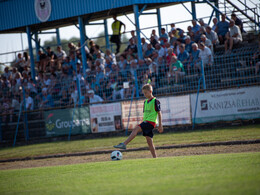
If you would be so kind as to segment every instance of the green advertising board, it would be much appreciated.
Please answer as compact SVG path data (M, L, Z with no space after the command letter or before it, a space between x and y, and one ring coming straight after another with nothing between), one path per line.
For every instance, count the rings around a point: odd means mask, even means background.
M62 109L49 111L45 111L44 114L45 121L46 133L47 136L68 135L71 127L71 134L82 134L91 133L89 107L84 107L80 108L75 108L74 113L73 115L73 108L69 109ZM73 116L73 121L72 119Z

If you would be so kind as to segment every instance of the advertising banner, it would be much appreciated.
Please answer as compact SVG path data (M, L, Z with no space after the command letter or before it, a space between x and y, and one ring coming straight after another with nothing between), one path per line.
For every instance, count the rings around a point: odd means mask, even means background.
M90 107L91 125L91 129L92 133L105 132L113 131L122 129L121 110L121 104L119 103L110 103L112 104L91 105Z
M162 121L163 125L169 126L181 124L191 124L190 98L190 95L185 95L187 96L170 97L158 98L161 104L162 117ZM142 99L144 100L133 101L130 114L129 121L129 129L133 129L134 127L142 122L143 116L143 111L144 101L146 100ZM128 102L122 102L122 119L124 128L128 127L127 126L131 102L127 101Z
M161 102L162 120L163 125L169 126L174 125L187 124L191 124L191 120L190 101L190 96L188 95L184 96L177 96L173 97L159 98L160 102Z
M89 107L84 107L80 108L76 108L74 111L74 116L73 113L73 108L67 109L62 109L49 111L45 111L44 114L46 131L46 135L49 136L64 135L68 135L69 133L70 127L72 127L71 130L71 134L91 133L90 124ZM73 119L72 121L72 117L73 115Z
M142 99L144 100L136 100L132 102L132 106L129 105L131 105L131 101L126 101L122 102L122 120L123 128L126 129L127 127L128 121L128 117L129 119L129 122L128 129L134 129L134 127L142 122L143 116L143 109L144 101L146 100ZM130 113L130 117L129 117L129 113Z
M216 92L212 92L204 93L199 94L196 116L196 123L200 123L215 122L220 120L227 121L235 120L240 119L252 119L260 117L260 87L248 87L250 88L245 88L225 90ZM192 117L194 117L195 108L196 102L196 94L191 95L192 113Z

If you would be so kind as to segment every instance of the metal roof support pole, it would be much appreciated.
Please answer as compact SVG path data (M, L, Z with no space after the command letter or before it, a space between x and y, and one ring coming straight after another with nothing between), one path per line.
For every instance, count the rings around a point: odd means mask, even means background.
M28 41L29 51L31 66L31 76L34 81L35 81L35 67L34 60L33 51L31 37L32 39L31 34L31 30L29 26L26 26L27 37Z
M57 43L60 47L61 46L60 33L59 28L56 28L56 33Z
M160 8L158 8L156 9L157 13L157 17L158 27L158 31L160 37L161 35L161 30L162 26L161 23L161 19Z
M109 49L110 46L109 41L108 27L107 24L107 19L104 19L104 23L105 35L106 45L106 49Z
M38 63L40 61L40 57L38 53L39 49L40 51L40 46L38 38L38 32L37 30L34 34L35 38L36 52L36 59Z
M216 8L219 9L219 0L215 0L215 2L214 3ZM218 11L217 12L216 10L215 15L218 20L219 22L220 20L220 15Z
M196 13L196 9L195 2L191 2L192 14L192 16L193 20L197 20Z
M138 42L137 46L138 50L138 59L143 59L143 56L141 42L140 33L139 18L139 10L138 5L133 5L135 18L136 30Z
M87 61L86 57L85 44L85 34L86 36L85 29L85 25L82 17L79 16L78 19L80 34L81 51L82 62L83 72L84 78L86 77L86 69Z

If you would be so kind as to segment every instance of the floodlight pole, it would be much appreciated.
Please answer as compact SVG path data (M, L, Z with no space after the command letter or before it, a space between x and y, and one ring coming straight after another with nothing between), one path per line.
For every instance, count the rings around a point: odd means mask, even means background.
M87 61L86 57L85 44L85 33L86 35L85 28L85 24L82 17L79 16L78 19L80 34L81 52L82 61L83 73L85 79L86 77L86 67Z

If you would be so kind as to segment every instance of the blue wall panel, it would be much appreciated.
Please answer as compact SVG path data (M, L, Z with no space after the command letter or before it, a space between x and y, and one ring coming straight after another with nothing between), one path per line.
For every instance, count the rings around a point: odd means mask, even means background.
M193 0L51 0L52 10L50 17L47 22L50 21L54 21L66 18L69 18L81 15L103 11L107 10L107 13L110 9L117 8L137 4L165 3L174 2L178 2L195 1ZM5 30L41 23L36 16L34 8L34 0L8 0L0 2L0 31Z

